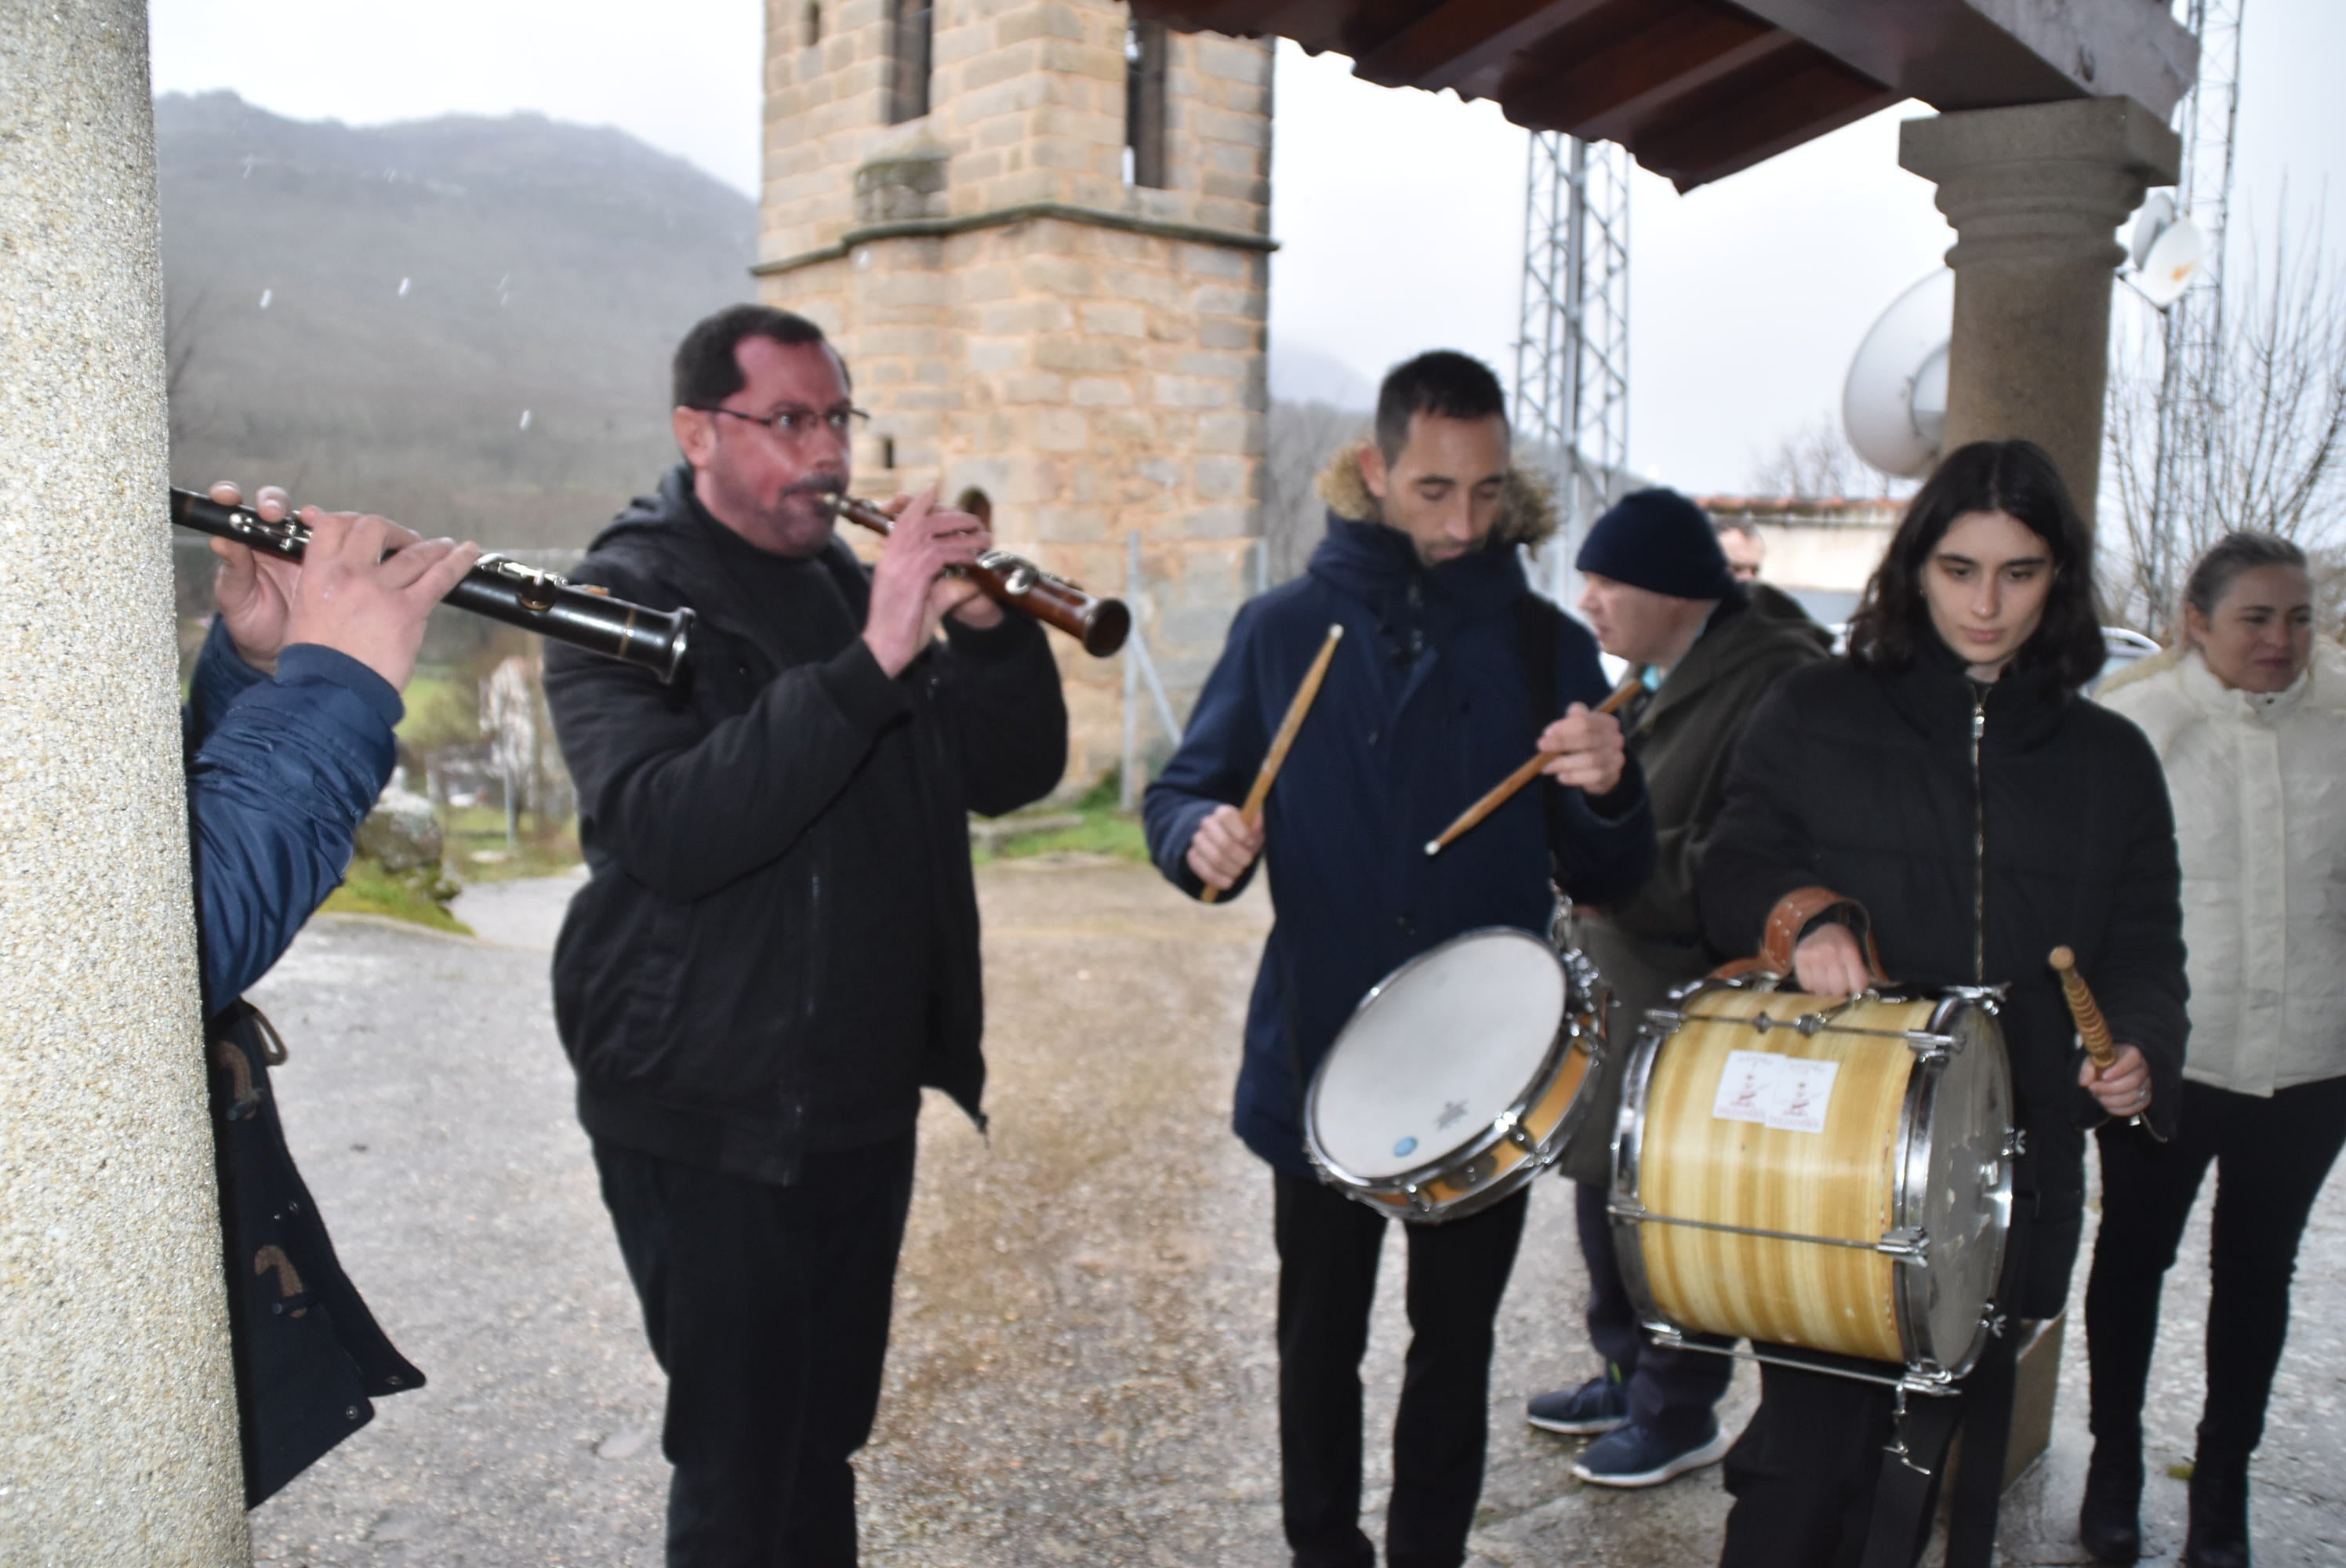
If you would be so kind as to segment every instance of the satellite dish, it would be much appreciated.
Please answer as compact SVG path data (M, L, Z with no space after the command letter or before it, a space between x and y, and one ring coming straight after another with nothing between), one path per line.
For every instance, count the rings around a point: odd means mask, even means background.
M2208 249L2205 234L2189 219L2178 219L2156 236L2137 269L2135 285L2152 304L2163 310L2182 297L2205 263Z
M2129 243L2129 257L2137 270L2144 266L2153 243L2163 230L2173 225L2177 217L2177 209L2171 197L2163 190L2151 195L2138 210Z
M1925 474L1935 461L1944 432L1947 405L1947 354L1952 333L1954 278L1943 266L1903 292L1869 331L1851 363L1843 392L1843 424L1852 446L1864 461L1883 473L1901 478Z

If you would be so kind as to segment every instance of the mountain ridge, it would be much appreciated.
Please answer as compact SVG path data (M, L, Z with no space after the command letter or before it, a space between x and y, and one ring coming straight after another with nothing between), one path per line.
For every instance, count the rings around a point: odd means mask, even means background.
M614 127L576 126L539 115L444 117L373 127L286 118L224 92L158 97L156 110L173 405L174 483L285 482L299 498L384 512L428 533L452 533L505 548L579 545L675 458L668 426L667 361L683 331L710 310L751 298L756 205L709 175Z

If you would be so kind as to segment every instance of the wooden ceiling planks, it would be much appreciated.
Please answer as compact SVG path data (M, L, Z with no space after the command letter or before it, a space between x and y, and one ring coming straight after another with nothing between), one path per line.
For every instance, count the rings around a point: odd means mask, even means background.
M1364 80L1496 100L1509 119L1529 127L1621 143L1645 166L1686 189L1725 177L1913 95L1943 107L2076 96L2093 90L2092 50L2080 47L2067 66L2036 56L1974 10L2008 0L1133 0L1135 14L1183 29L1290 37L1311 51L1348 55ZM2127 77L2139 97L2160 97L2175 74L2171 19L2150 20L2147 0L2076 0L2076 11L2120 16L2101 34L2125 48Z

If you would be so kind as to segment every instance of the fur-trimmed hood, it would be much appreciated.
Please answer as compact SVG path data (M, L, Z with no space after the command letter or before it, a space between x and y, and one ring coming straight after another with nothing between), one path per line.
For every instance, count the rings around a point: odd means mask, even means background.
M1545 475L1516 464L1509 469L1492 538L1508 545L1536 545L1553 535L1559 526L1553 484ZM1369 492L1360 472L1359 458L1372 438L1361 437L1338 447L1317 477L1317 492L1337 516L1382 524L1382 505Z

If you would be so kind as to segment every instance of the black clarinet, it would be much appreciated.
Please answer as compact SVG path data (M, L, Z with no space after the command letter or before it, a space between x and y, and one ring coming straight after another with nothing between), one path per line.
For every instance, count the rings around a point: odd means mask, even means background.
M694 616L692 610L660 611L617 598L596 586L578 585L503 555L484 554L444 597L444 603L579 647L651 669L665 683L672 681L685 657ZM300 561L311 532L293 517L270 524L250 507L225 507L206 495L175 487L170 491L171 520L178 525Z

